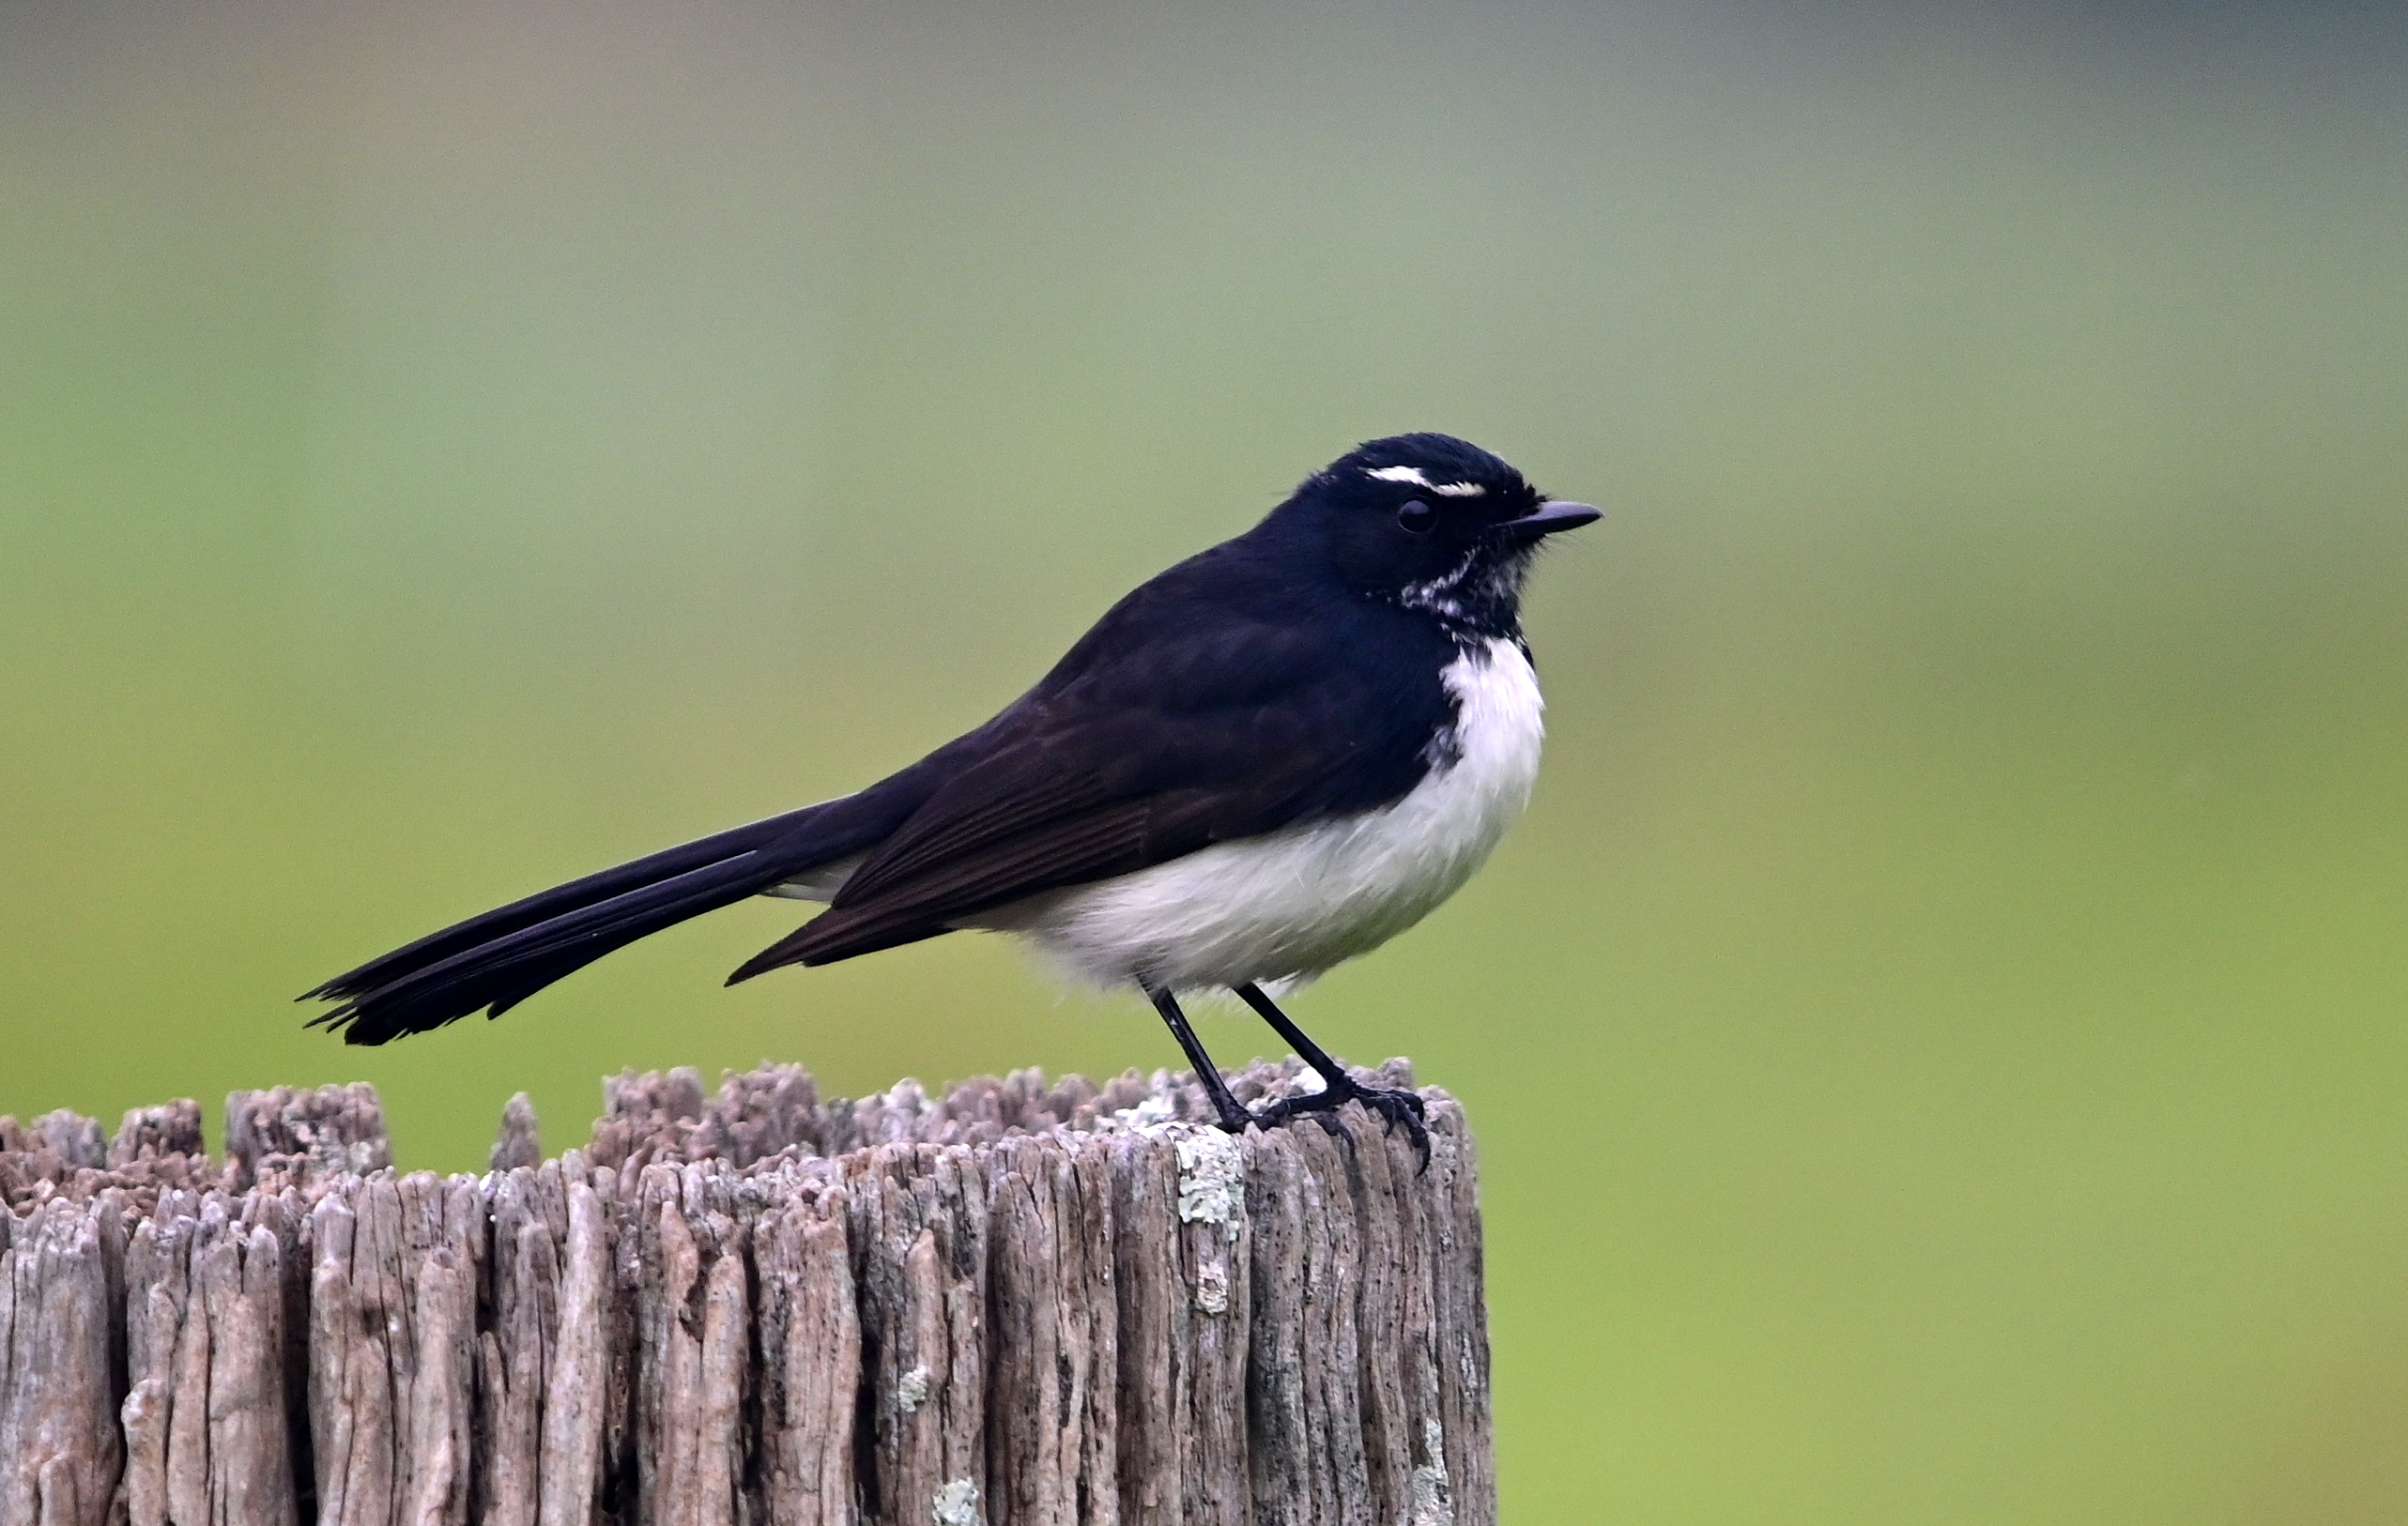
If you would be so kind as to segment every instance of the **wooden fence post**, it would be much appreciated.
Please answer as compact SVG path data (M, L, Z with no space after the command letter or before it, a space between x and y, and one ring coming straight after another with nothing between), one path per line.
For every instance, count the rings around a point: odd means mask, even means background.
M514 1098L484 1177L395 1173L376 1093L367 1086L238 1092L227 1100L225 1156L208 1158L192 1102L130 1112L114 1137L69 1112L0 1130L0 1526L1494 1526L1495 1512L1475 1152L1459 1106L1429 1090L1430 1161L1350 1104L1335 1135L1306 1123L1234 1138L1209 1126L1203 1095L1186 1077L985 1077L931 1096L912 1081L868 1099L822 1101L799 1067L764 1066L706 1092L691 1071L615 1077L587 1146L544 1159L532 1108ZM1231 1079L1242 1099L1285 1095L1300 1082L1294 1063L1257 1066ZM1395 1061L1371 1079L1410 1085Z

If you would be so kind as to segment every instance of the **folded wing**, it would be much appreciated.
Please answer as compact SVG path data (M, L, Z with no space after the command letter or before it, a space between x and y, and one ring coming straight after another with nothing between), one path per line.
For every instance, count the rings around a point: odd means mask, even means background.
M821 965L936 935L987 911L1043 892L1134 872L1228 840L1259 835L1299 821L1371 809L1402 797L1422 775L1421 750L1450 718L1449 702L1434 677L1439 664L1352 662L1342 629L1215 622L1208 643L1169 633L1086 665L1070 681L1042 686L1007 715L987 755L938 788L841 886L824 913L737 969L731 984L788 964Z

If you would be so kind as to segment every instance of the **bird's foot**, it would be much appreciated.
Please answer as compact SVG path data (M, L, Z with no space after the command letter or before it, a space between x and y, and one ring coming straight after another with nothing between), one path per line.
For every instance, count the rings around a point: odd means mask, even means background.
M1344 1129L1333 1113L1350 1101L1359 1103L1369 1111L1382 1119L1388 1128L1403 1125L1419 1156L1419 1169L1426 1170L1431 1155L1430 1138L1424 1119L1424 1104L1417 1091L1367 1087L1342 1075L1327 1081L1321 1091L1273 1101L1251 1115L1251 1121L1265 1128L1277 1127L1297 1117L1308 1117L1334 1137L1346 1139Z

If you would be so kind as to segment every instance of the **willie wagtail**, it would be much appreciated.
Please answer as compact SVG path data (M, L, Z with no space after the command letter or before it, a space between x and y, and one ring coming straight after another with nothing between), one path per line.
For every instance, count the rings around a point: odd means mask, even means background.
M481 1009L492 1015L636 938L757 893L826 903L827 909L735 970L730 984L785 965L818 966L970 927L1020 933L1081 978L1142 989L1162 1015L1230 1132L1359 1101L1423 1140L1418 1096L1363 1087L1284 1015L1263 987L1311 978L1409 928L1466 880L1525 806L1540 761L1542 704L1517 615L1520 588L1541 538L1600 518L1592 506L1543 497L1504 461L1456 437L1425 432L1369 442L1311 477L1252 529L1174 566L1120 600L1033 689L984 725L862 791L698 840L551 889L436 933L333 979L306 996L340 1003L314 1020L364 1045L437 1028ZM1325 1089L1249 1112L1231 1093L1179 1007L1176 992L1233 989L1323 1077Z

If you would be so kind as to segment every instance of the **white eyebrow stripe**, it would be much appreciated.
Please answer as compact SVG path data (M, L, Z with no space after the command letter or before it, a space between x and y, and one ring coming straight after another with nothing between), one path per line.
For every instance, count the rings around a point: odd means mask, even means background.
M1486 490L1482 484L1468 482L1438 483L1430 481L1419 468L1409 465L1366 469L1366 475L1372 479L1416 485L1442 496L1465 497L1483 496Z

